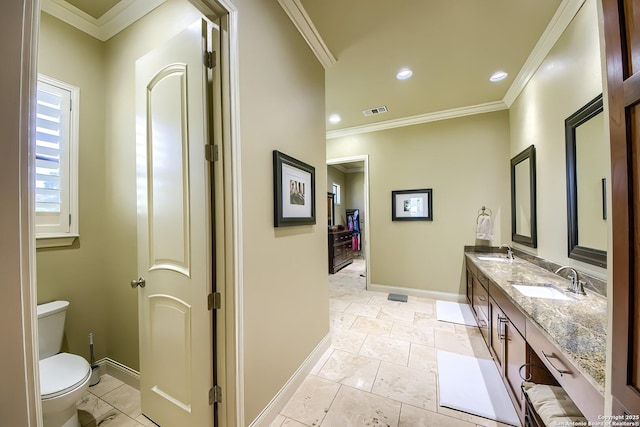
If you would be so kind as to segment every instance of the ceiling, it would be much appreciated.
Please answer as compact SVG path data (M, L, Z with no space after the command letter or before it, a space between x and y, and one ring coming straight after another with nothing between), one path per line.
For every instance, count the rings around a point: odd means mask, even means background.
M341 120L337 125L326 121L328 138L508 108L585 0L278 0L307 41L326 70L326 114L340 114ZM42 7L46 11L102 40L106 40L166 0L43 0ZM406 80L397 80L395 74L403 67L412 68L413 76ZM497 83L490 82L489 77L498 70L508 72L507 78ZM384 105L389 112L366 116L361 111Z

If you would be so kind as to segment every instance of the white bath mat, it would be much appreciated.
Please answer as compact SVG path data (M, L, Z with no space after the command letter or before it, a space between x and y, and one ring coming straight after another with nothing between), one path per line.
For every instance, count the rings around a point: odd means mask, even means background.
M461 324L469 326L477 326L476 322L470 307L468 304L463 304L455 302L441 301L436 301L437 320L448 322Z
M520 421L497 368L493 360L481 359L438 350L437 353L438 375L439 405L515 426L521 426Z

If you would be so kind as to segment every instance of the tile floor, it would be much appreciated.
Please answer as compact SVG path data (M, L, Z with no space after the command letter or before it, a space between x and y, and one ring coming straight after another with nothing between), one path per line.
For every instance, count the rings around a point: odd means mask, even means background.
M505 426L498 422L438 406L436 349L484 358L491 357L477 328L436 321L435 300L410 296L407 303L389 301L386 293L365 291L364 260L356 260L353 264L333 275L329 275L332 344L270 427L338 427L357 426L442 427Z
M97 385L89 387L89 393L76 404L79 412L79 419L82 426L91 427L158 427L143 415L140 408L140 392L136 389L109 375L104 374Z

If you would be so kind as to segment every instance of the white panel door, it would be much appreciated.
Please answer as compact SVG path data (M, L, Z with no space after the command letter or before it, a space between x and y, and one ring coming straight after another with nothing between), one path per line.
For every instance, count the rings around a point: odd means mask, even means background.
M138 286L140 349L140 382L143 413L162 427L194 426L203 427L213 426L214 407L209 405L209 391L213 385L213 338L212 313L208 307L208 296L212 289L212 250L210 169L205 157L205 147L208 143L208 71L203 61L208 42L207 35L213 28L203 19L136 61L137 188L138 192L138 271L146 286Z

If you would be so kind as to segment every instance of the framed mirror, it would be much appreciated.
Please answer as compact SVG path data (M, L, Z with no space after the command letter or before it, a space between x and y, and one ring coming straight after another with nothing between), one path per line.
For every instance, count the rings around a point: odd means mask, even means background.
M536 203L536 170L535 147L532 145L511 159L511 209L512 241L535 248L537 247L537 226Z
M609 166L608 142L604 133L604 119L602 95L599 95L566 119L565 124L567 184L568 257L601 267L606 267L607 247L606 178Z

